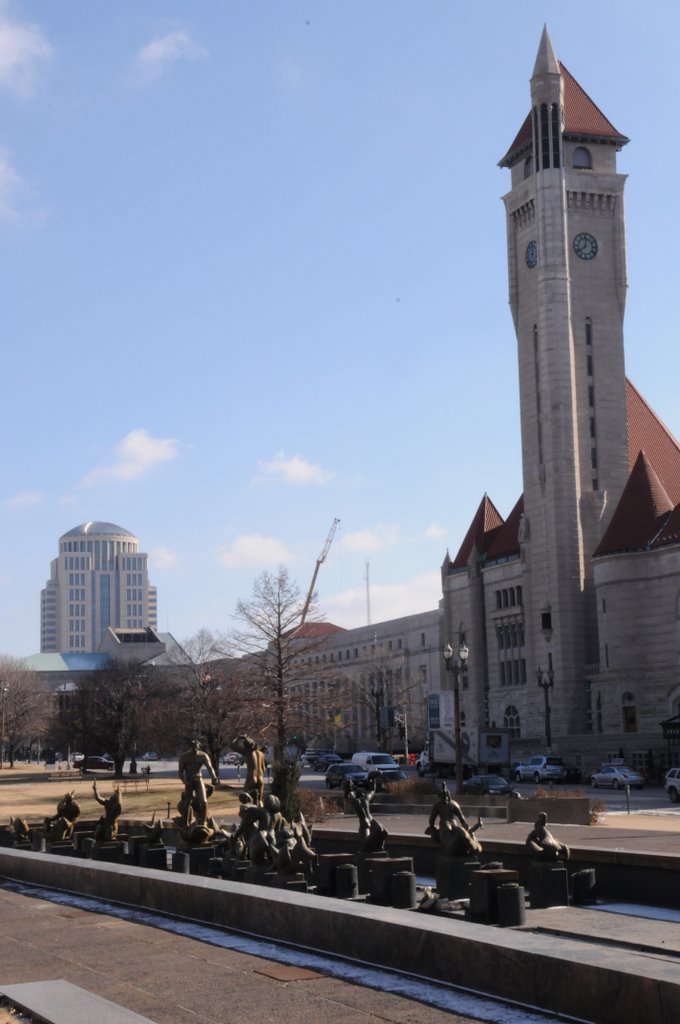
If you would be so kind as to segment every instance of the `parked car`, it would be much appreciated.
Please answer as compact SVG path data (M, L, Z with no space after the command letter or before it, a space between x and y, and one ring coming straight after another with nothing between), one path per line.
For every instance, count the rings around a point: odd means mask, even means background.
M676 803L680 800L680 767L676 767L671 769L666 773L665 780L665 788L671 802Z
M366 788L368 777L368 773L359 766L351 762L339 761L330 765L326 770L325 784L328 789L332 789L336 787L343 787L345 780L350 780L357 787Z
M315 748L309 748L301 755L301 765L304 767L313 767L316 760L320 755L331 753L331 751L327 749Z
M510 783L500 775L478 775L473 776L469 779L463 781L462 788L464 794L499 795L505 795L513 797L520 796Z
M84 771L93 770L106 770L113 771L114 767L114 760L107 755L100 756L89 756L83 759L78 766Z
M332 753L325 753L317 756L313 763L313 769L315 772L324 771L332 764L340 763L343 759L339 755Z
M239 766L243 763L241 755L235 752L231 752L222 756L221 761L223 764Z
M153 751L148 751L141 755L141 760L146 761L158 761L158 754Z
M566 769L561 757L555 756L544 756L538 755L529 758L526 762L518 764L514 770L515 782L529 781L537 784L544 781L561 782L566 780Z
M624 765L605 764L590 776L590 783L593 788L604 787L609 787L613 789L618 789L627 785L632 788L642 789L645 784L644 778L628 766Z
M574 765L567 764L565 765L566 775L566 782L580 783L582 780L582 774L581 769Z

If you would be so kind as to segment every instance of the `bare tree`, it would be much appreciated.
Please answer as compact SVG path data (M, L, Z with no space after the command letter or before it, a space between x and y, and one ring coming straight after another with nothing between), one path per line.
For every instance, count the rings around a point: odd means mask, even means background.
M327 712L319 696L319 684L326 672L318 654L326 636L313 599L301 626L305 601L298 587L282 566L276 573L264 572L255 580L251 600L238 602L235 617L238 624L227 637L230 649L241 657L238 673L238 683L242 698L241 716L244 728L273 746L275 764L281 764L287 759L286 753L295 738L318 732Z
M116 778L122 777L125 759L134 752L155 701L168 699L167 684L163 685L159 677L154 677L151 670L143 664L131 662L113 662L109 667L90 673L79 679L77 688L59 710L59 722L62 734L71 742L76 740L85 754L109 752L113 758Z
M20 660L3 655L0 659L0 715L2 719L2 734L0 741L3 745L7 742L7 753L10 767L14 767L14 760L17 749L23 746L31 747L31 741L42 735L48 720L50 708L50 699L37 674L24 668Z
M361 706L368 711L369 727L378 750L392 750L399 718L410 717L410 705L418 684L409 677L407 661L402 652L392 652L383 644L374 644L371 655L358 675L354 670L349 677L350 702L358 711Z
M173 658L173 664L181 682L179 701L181 732L184 740L195 737L202 741L215 768L219 772L220 757L240 728L240 718L239 714L240 698L235 681L238 677L236 660L225 657L223 641L204 628L182 643Z

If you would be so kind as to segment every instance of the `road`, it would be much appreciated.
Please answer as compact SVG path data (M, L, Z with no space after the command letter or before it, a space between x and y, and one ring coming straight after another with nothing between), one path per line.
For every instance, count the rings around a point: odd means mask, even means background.
M647 786L642 790L630 790L628 805L625 791L599 788L593 789L587 785L577 785L570 784L566 787L570 790L578 789L588 794L594 800L602 801L608 811L666 811L672 806L662 785L656 784ZM177 777L177 759L150 762L138 761L138 768L150 766L152 776L165 777ZM301 785L305 788L317 791L325 791L325 773L321 772L316 773L308 768L302 768ZM220 776L223 781L235 784L244 778L244 769L239 770L234 765L220 764ZM516 784L516 789L525 799L538 788L530 783ZM415 776L415 770L406 769L408 776ZM453 785L453 780L449 780L449 785ZM127 763L124 770L128 770Z

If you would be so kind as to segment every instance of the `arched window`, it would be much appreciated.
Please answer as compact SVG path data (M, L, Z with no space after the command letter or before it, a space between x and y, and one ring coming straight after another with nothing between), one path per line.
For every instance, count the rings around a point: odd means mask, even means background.
M625 692L621 698L622 708L623 730L626 732L637 732L637 726L635 700L633 693Z
M526 158L524 165L524 180L532 176L534 172L534 165L533 156L531 155Z
M504 727L510 730L510 734L512 738L520 738L521 733L519 712L515 706L509 705L504 712Z
M585 147L579 146L575 148L573 153L572 164L573 167L579 169L592 169L592 159L590 151Z

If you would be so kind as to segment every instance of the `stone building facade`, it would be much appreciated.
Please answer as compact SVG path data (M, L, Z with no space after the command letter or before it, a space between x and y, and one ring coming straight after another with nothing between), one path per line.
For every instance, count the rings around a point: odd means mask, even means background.
M455 557L447 555L442 568L444 635L454 646L460 634L469 646L469 689L462 699L468 724L510 728L513 760L550 747L588 769L609 757L622 757L654 773L678 756L664 741L661 722L680 711L680 447L624 374L623 321L627 288L623 175L616 159L629 140L616 129L556 57L548 32L544 29L531 82L531 110L500 165L510 170L510 191L504 196L507 224L510 307L517 336L524 492L505 520L486 494Z

